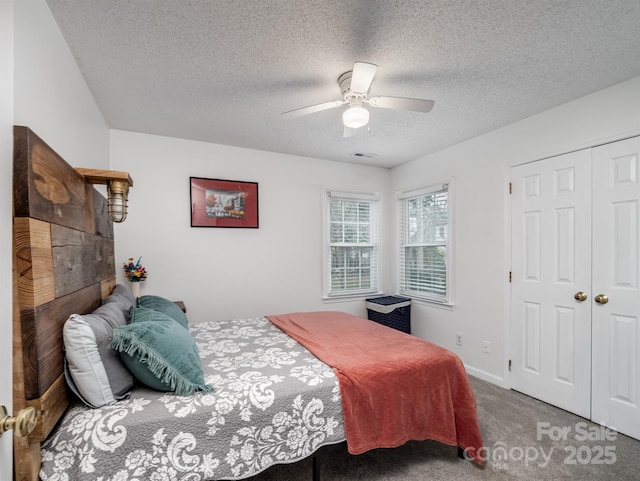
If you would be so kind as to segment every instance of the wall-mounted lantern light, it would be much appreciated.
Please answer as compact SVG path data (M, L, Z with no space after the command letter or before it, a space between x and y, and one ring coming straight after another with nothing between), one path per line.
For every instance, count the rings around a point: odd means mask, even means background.
M133 185L133 181L128 172L81 168L76 168L76 171L83 175L86 181L93 184L102 184L107 186L107 204L108 214L112 221L117 223L122 222L127 218L127 205L129 188Z

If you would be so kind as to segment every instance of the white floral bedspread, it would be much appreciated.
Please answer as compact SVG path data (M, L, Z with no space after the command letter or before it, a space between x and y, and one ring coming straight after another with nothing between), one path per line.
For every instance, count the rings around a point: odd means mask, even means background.
M77 404L69 409L54 432L42 446L42 481L89 480L101 481L168 480L197 481L243 479L254 475L275 464L295 462L310 455L323 445L345 441L339 386L332 370L265 318L252 319L208 322L190 325L190 329L198 345L206 382L215 386L215 392L182 397L136 386L130 398L96 410Z

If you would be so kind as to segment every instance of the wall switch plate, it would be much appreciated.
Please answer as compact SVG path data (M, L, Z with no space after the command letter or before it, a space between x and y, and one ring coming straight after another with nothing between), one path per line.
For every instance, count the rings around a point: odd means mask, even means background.
M483 344L483 352L487 354L491 353L490 352L490 342L488 341L484 341Z

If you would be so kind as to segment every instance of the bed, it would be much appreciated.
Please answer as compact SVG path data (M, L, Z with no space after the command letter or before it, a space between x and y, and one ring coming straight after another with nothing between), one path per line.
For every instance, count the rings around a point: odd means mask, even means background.
M15 468L17 480L144 479L151 478L201 480L246 479L276 464L291 463L316 454L321 447L346 441L352 455L378 447L396 447L409 440L433 439L454 446L479 463L482 443L473 396L463 365L455 354L427 342L355 316L338 312L284 313L255 318L185 324L196 347L207 387L182 396L137 384L119 400L94 408L79 401L66 377L63 326L72 315L90 316L117 295L125 296L122 285L116 285L113 228L106 214L106 199L28 127L14 127L14 338L14 411L32 405L39 414L35 430L27 437L14 439ZM387 358L372 349L386 344Z

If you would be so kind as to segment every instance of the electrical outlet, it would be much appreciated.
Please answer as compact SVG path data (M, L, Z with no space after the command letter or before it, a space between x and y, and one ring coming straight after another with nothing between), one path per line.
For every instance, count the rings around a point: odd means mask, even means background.
M483 352L487 354L490 354L490 342L488 341L484 341L483 344Z
M463 337L461 333L456 333L456 344L460 346L464 345L463 344Z

